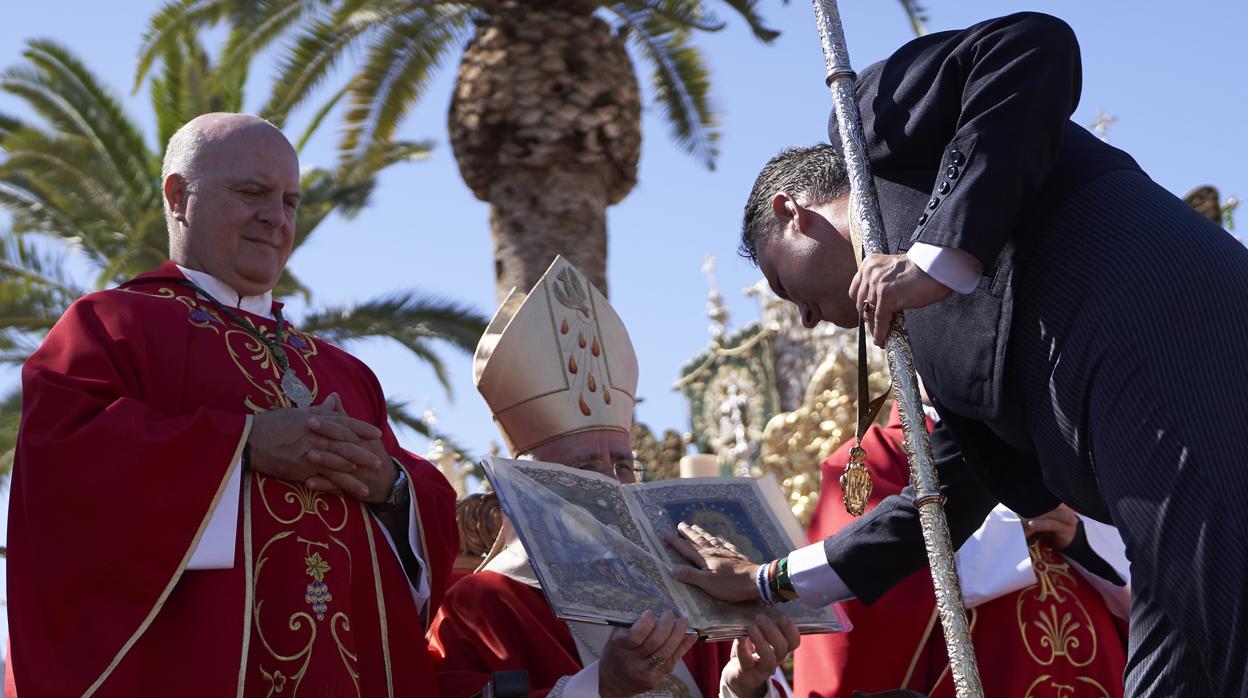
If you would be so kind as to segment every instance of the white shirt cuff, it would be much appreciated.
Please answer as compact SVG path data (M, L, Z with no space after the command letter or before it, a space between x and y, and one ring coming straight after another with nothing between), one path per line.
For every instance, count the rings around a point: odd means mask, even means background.
M823 606L833 602L845 600L854 597L847 586L835 571L828 563L822 541L796 550L788 556L788 574L800 601L805 604L815 606Z
M1125 547L1117 528L1081 516L1087 541L1092 550L1110 565L1126 583L1125 586L1118 586L1096 574L1090 572L1072 560L1070 562L1102 597L1110 611L1120 618L1128 620L1131 600L1130 564L1125 555Z
M943 285L961 294L968 294L975 290L982 276L982 268L977 259L969 253L956 248L936 246L916 241L907 253L907 257L924 272Z
M957 563L964 603L969 609L1031 585L1037 582L1032 565L1025 532L1018 515L1002 505L998 505L989 514L980 528L972 534L957 552Z
M587 666L564 682L558 691L558 695L565 698L596 698L600 695L599 686L599 661L595 660Z
M187 570L229 569L234 566L239 504L241 491L241 478L243 467L241 460L234 464L233 470L187 565Z

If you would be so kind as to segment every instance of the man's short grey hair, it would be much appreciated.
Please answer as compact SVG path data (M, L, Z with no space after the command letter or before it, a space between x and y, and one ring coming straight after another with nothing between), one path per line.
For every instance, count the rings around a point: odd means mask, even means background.
M187 123L177 130L168 142L162 164L161 177L162 200L167 226L171 239L176 230L172 211L163 194L163 187L169 176L176 173L184 179L188 191L193 190L199 160L207 140L202 130L195 123Z
M849 190L848 177L840 150L826 143L812 146L787 148L769 160L756 179L745 207L739 250L739 254L757 265L760 246L781 230L780 222L773 213L771 202L776 193L786 193L807 206L822 205L847 194Z

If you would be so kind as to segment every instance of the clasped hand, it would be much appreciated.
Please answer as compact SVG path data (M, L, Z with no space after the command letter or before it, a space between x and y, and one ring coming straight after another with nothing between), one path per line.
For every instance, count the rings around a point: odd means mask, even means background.
M306 408L282 408L259 413L254 417L249 439L251 469L266 475L304 484L314 491L345 493L363 501L380 502L388 496L390 486L397 476L397 468L380 441L383 432L371 424L348 416L338 395L334 392L319 405Z

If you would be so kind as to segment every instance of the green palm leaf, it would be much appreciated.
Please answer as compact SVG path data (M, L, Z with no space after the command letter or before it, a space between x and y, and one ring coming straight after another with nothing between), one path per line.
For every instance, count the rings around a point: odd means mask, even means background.
M433 430L425 419L418 417L411 412L406 404L387 398L387 412L390 423L403 426L430 439L435 438Z
M691 43L688 30L656 14L640 13L618 7L613 9L624 25L630 28L629 37L652 69L652 81L656 97L669 124L669 133L679 146L699 160L709 169L714 169L720 140L718 117L712 108L709 95L709 74L700 51Z
M386 295L351 306L326 307L312 312L301 320L300 328L336 344L344 344L366 338L383 337L399 342L413 354L429 363L437 378L449 395L451 391L450 379L441 360L430 348L429 341L438 340L466 353L472 353L487 323L485 317L457 303L417 295L409 291Z
M261 115L279 125L283 124L291 111L304 101L328 76L346 49L365 36L368 32L384 24L388 17L383 15L366 15L350 21L321 20L313 23L298 37L281 65L269 100L261 110Z
M149 151L140 132L124 112L118 99L66 48L51 40L30 40L23 55L37 70L40 79L35 81L49 91L62 106L64 118L76 124L76 128L63 130L88 138L103 157L101 164L110 167L108 174L119 177L132 196L141 196L149 185L150 163L146 156Z
M11 471L21 413L21 391L19 386L0 399L0 477L7 476Z
M432 70L437 67L449 48L463 40L473 12L467 8L435 8L413 13L403 21L390 23L371 47L365 64L352 80L348 92L348 107L344 116L345 130L339 149L345 159L362 159L379 145L391 141L399 123L423 92Z
M239 5L250 6L254 4L252 0L194 0L172 0L160 8L152 18L141 40L137 65L132 91L137 92L148 73L157 60L177 49L177 44L188 33L196 33L201 29L219 22L236 13Z

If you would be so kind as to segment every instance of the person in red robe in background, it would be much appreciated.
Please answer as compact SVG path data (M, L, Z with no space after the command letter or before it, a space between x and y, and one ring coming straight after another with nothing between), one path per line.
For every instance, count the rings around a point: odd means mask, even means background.
M439 695L422 619L436 611L457 545L453 490L433 465L402 450L387 422L386 400L372 371L343 350L282 321L281 305L270 297L292 249L300 171L295 151L277 128L253 115L211 114L195 118L172 137L164 163L163 192L170 232L170 261L111 290L88 294L69 308L23 368L23 412L13 475L9 527L10 656L20 696L264 696L284 694L352 696Z
M786 617L779 624L759 615L747 638L730 643L694 643L695 636L686 636L687 621L659 608L642 616L630 629L558 621L546 600L523 547L507 522L482 568L453 584L429 632L440 670L494 671L527 668L534 696L615 696L650 695L754 698L775 693L771 677L800 639L795 625ZM528 295L512 290L479 342L474 362L474 381L487 402L513 455L599 472L626 483L635 481L635 464L629 438L638 372L636 356L623 323L602 294L562 257L558 257Z
M1080 545L1094 549L1093 554L1079 559L1110 561L1116 574L1126 576L1125 559L1115 529L1080 518L1064 506L1041 518L1025 521L999 506L959 551L959 570L985 695L1037 698L1122 697L1125 660L1124 636L1113 612L1125 619L1131 592L1084 570L1061 552ZM935 611L935 593L927 570L916 572L868 607L854 598L842 603L854 627L849 633L808 637L794 655L795 694L802 697L847 698L859 692L902 688L935 697L954 696L944 639ZM873 482L869 508L905 487L910 475L896 406L886 427L871 426L862 440ZM822 493L808 532L808 540L819 543L853 520L844 508L839 480L853 443L847 443L822 463Z

